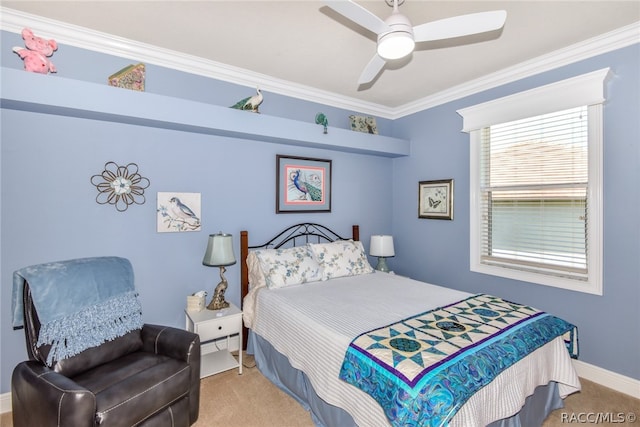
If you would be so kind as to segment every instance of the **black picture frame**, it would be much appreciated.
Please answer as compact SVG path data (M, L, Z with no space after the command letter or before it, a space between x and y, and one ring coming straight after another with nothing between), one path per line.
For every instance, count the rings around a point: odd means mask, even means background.
M276 155L276 213L299 213L322 212L331 212L332 160L282 155Z

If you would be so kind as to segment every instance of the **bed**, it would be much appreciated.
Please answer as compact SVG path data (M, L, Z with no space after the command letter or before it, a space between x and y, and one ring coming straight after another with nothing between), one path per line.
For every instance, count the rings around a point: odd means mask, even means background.
M577 329L563 320L517 302L506 301L491 295L475 295L373 270L359 241L359 226L353 225L351 236L344 237L319 224L303 223L287 228L265 243L250 246L248 231L241 231L241 290L246 341L261 372L310 411L315 425L327 427L409 425L441 426L539 426L551 411L563 406L562 399L581 388L570 357L577 357ZM552 332L545 340L540 335Z

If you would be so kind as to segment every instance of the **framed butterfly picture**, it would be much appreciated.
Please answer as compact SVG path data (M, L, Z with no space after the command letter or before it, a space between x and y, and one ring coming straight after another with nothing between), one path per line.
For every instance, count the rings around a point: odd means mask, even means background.
M418 218L436 219L453 220L453 195L454 179L448 179L447 180L419 181L418 214Z

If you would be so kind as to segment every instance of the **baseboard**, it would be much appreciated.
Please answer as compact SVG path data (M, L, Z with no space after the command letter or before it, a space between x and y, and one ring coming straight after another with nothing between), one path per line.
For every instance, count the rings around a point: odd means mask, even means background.
M628 377L576 360L573 364L579 377L583 378L609 388L631 396L640 400L640 381L632 378ZM0 413L11 412L11 393L5 393L0 396ZM237 337L234 342L233 337L230 344L231 350L236 350L238 347ZM218 347L221 348L226 348L226 339L225 341Z
M575 359L573 364L579 377L589 380L603 386L631 396L637 399L640 399L640 381L593 365L576 360Z
M11 393L9 392L0 395L0 414L3 413L11 412Z

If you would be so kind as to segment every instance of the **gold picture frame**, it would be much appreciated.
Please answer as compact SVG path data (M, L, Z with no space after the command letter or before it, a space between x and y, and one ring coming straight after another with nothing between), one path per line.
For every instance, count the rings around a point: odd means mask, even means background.
M446 179L444 180L420 181L419 184L418 207L418 218L453 220L453 199L454 179Z

